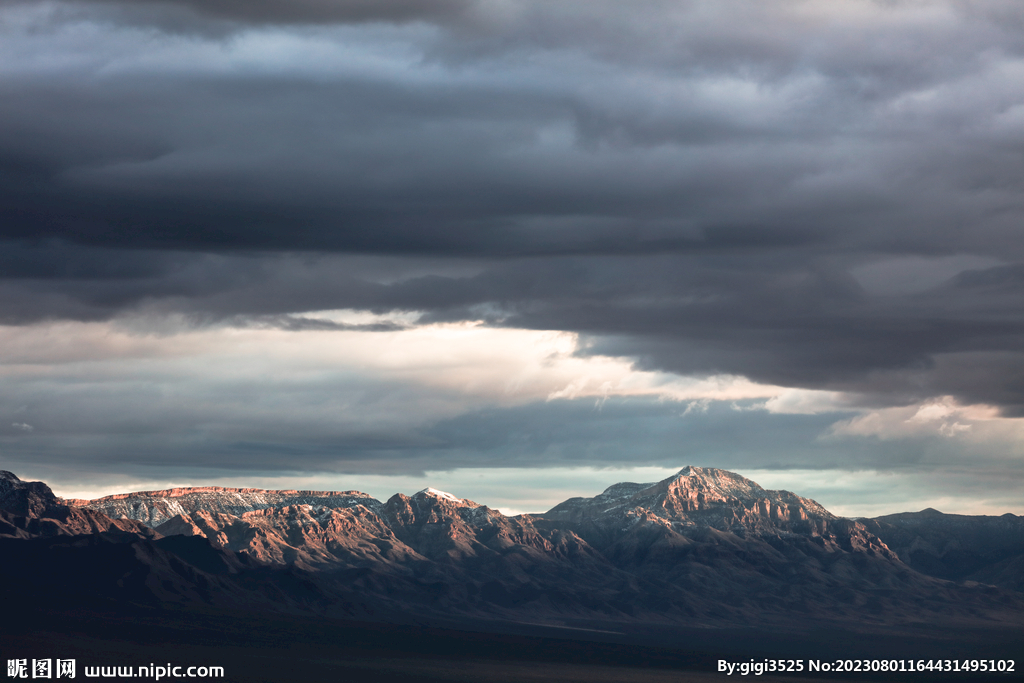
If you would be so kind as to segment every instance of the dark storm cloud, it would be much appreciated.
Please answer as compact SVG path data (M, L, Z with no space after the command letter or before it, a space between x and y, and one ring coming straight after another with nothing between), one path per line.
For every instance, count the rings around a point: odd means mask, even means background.
M120 24L154 26L166 31L205 34L229 34L251 26L268 25L294 25L427 22L450 22L467 13L475 4L473 0L173 0L141 0L137 2L82 0L65 0L66 13L71 16L92 16Z
M1024 415L1024 352L1024 288L1014 276L1020 269L1000 267L964 273L953 281L921 293L885 297L869 295L845 270L781 256L771 259L760 253L754 255L557 259L532 264L528 276L510 268L475 277L470 287L482 300L503 302L495 317L505 325L543 329L572 329L591 337L584 353L633 356L641 367L690 374L732 373L770 384L850 391L862 394L865 403L902 404L951 393L968 402L999 404L1006 415ZM472 317L475 308L433 313L438 318ZM994 282L978 291L966 283Z
M1003 17L989 17L968 6L938 26L864 3L880 26L821 34L785 2L755 10L761 28L735 22L702 3L643 3L644 14L605 3L570 5L562 13L526 3L510 5L509 17L463 30L450 27L442 36L384 32L378 42L413 51L407 74L298 69L290 75L263 65L252 72L194 69L83 80L94 68L27 74L5 83L1 166L12 187L2 220L8 238L57 237L90 244L193 249L255 248L510 254L683 249L709 231L752 236L770 246L812 231L845 247L948 252L970 246L950 235L936 245L933 224L975 220L974 230L1000 231L997 205L961 206L979 183L991 189L1014 178L1013 135L986 130L1021 94L985 71L993 43L1011 55L1020 53L1020 39ZM916 100L978 77L989 80L968 90L979 102L967 109L941 96L934 105ZM472 50L472 62L458 61L460 46ZM449 69L420 79L421 67ZM523 73L528 54L542 67ZM857 37L877 42L877 49L858 46Z
M735 373L773 384L860 392L868 402L900 404L947 393L1023 415L1024 263L1024 11L1017 2L640 2L223 2L152 3L152 21L119 3L24 3L7 6L0 89L0 319L9 324L59 318L99 320L125 314L182 313L196 324L220 321L298 329L336 324L303 314L333 308L423 312L423 321L484 318L495 324L582 332L592 345L585 351L637 357L643 366L685 373ZM887 291L911 257L926 286ZM162 18L176 6L196 16L172 30Z
M244 23L334 23L383 21L388 22L441 19L462 13L471 4L470 0L254 0L145 0L157 5L186 7L202 15L233 20Z

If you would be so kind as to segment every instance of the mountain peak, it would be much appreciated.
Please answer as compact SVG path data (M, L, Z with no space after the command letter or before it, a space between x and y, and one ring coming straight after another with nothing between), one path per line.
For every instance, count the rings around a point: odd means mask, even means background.
M814 501L802 498L790 492L768 490L738 474L721 469L686 466L673 476L652 484L621 483L612 486L593 498L573 498L551 509L546 515L552 519L593 523L608 526L620 526L641 512L670 524L708 526L723 530L745 529L750 532L772 534L795 531L822 534L835 517Z
M659 483L672 484L678 484L710 490L725 496L739 498L760 497L767 491L758 484L736 473L719 469L688 466L681 469L674 477Z
M441 498L455 502L462 502L462 499L457 497L450 493L429 487L417 492L416 496L420 494Z
M454 504L460 507L479 507L479 504L469 500L457 497L450 493L432 487L428 487L411 496L417 499L429 498L446 501Z
M29 482L23 481L11 472L3 470L0 474L0 509L20 515L27 516L37 516L41 515L59 503L49 487L44 482Z

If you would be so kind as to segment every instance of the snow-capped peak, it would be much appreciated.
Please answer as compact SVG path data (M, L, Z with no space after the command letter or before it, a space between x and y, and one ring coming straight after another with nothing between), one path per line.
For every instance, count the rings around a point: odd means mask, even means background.
M428 487L418 492L418 494L423 494L457 503L463 503L463 499L456 497L449 493L429 487Z

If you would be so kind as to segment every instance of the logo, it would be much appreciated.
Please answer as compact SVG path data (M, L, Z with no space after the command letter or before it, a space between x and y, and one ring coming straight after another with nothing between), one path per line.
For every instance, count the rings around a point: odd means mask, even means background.
M7 674L9 678L24 678L41 679L66 678L71 679L75 678L76 666L74 659L8 659L7 664Z

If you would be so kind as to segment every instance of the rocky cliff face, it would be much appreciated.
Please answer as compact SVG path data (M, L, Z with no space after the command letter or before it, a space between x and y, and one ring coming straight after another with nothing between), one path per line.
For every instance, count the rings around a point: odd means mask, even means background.
M427 489L409 497L397 493L384 506L384 515L399 538L434 560L457 561L463 558L499 554L514 548L528 548L545 553L556 552L556 546L538 531L528 516L510 518L485 506L432 489Z
M25 482L9 471L0 470L0 509L14 514L28 517L40 515L57 504L57 500L49 487L41 482Z
M165 536L181 535L206 537L215 548L244 554L261 563L269 565L292 565L305 569L338 569L373 566L379 570L392 571L418 558L417 553L399 541L387 523L373 511L360 505L343 508L298 504L275 508L263 508L236 515L199 509L189 514L179 514L158 526L156 531Z
M67 505L99 511L111 517L134 519L154 528L178 515L187 515L199 511L216 512L235 516L252 511L298 505L309 505L336 508L347 508L359 505L375 511L381 509L381 503L367 494L356 491L327 491L267 490L248 488L194 487L113 495L93 500L70 499L63 501Z

